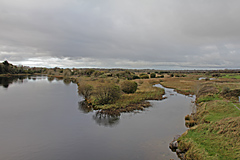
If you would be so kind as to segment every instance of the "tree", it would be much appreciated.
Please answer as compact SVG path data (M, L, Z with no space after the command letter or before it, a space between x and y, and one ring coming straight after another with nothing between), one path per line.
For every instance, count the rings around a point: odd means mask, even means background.
M93 86L83 82L81 84L80 82L79 89L79 94L83 96L85 100L85 101L89 101L88 100L93 93Z
M2 63L6 66L9 66L9 64L7 60L6 60Z
M96 92L95 94L96 98L95 100L96 104L101 104L101 105L105 104L109 104L113 103L120 98L121 94L121 91L119 86L113 83L105 83L107 84L103 84L98 87L97 86Z
M134 81L130 81L128 80L121 83L121 90L125 93L129 94L130 93L135 93L137 89L138 84Z

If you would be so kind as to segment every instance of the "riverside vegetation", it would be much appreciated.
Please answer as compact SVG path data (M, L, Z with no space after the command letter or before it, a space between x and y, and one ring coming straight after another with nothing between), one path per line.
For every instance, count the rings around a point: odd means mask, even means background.
M98 110L98 115L109 115L118 116L122 112L130 112L136 110L142 110L151 104L144 100L155 99L161 99L164 93L164 89L153 87L154 84L161 83L164 87L173 88L178 92L187 95L196 95L196 111L189 115L186 115L185 120L186 126L190 128L181 136L177 139L178 145L178 153L181 159L240 159L240 106L239 102L240 90L240 77L239 70L200 71L179 71L135 70L113 69L63 69L55 67L51 69L47 68L32 68L20 66L14 66L5 61L0 66L0 71L3 76L9 76L15 74L47 74L51 81L54 77L63 79L66 84L72 82L77 83L79 92L85 99L81 104L88 110ZM199 80L200 77L206 77L202 80Z
M195 92L196 96L196 112L186 116L185 119L186 126L190 128L177 140L178 144L178 148L177 152L180 158L189 160L192 159L202 160L217 159L240 159L240 106L239 102L240 90L240 74L236 73L232 74L227 73L218 74L217 79L209 80L213 75L197 75L184 79L183 78L171 79L172 82L163 82L166 86L175 88L181 92L189 93L190 91ZM197 80L193 77L199 77L206 76L205 80Z

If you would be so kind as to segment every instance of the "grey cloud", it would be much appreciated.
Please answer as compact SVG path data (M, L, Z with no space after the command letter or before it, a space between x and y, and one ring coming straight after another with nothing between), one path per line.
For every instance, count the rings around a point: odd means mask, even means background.
M47 61L57 66L63 65L68 66L76 65L76 67L129 67L133 68L146 67L152 68L156 67L160 68L166 66L165 68L207 67L216 68L239 67L238 62L240 59L239 53L240 49L239 45L240 23L239 19L240 11L238 8L240 2L236 0L225 1L221 0L206 1L176 0L171 1L163 0L159 1L155 0L112 1L108 0L103 1L91 0L87 1L81 0L55 0L49 1L45 0L39 1L24 0L20 1L7 0L1 0L0 5L0 58L10 60L17 63L21 62L34 64L34 59L38 65L47 65Z

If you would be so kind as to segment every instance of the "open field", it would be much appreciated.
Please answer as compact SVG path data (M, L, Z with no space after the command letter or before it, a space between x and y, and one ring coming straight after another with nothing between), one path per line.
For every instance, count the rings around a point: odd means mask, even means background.
M196 124L191 128L178 139L179 145L179 149L185 152L185 158L188 159L240 159L240 111L237 107L239 106L238 98L239 94L238 90L240 86L239 80L233 79L235 80L223 78L224 80L224 82L222 78L212 81L202 81L202 83L198 84L198 89L196 93L197 112L189 117Z

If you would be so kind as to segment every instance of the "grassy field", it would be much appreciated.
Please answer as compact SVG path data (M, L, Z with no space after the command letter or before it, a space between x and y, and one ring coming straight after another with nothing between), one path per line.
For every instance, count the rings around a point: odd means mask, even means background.
M179 145L179 149L186 152L184 157L187 159L200 159L198 160L207 159L220 159L218 160L227 159L240 159L240 110L235 107L239 105L238 100L238 96L235 95L240 87L239 80L235 79L236 80L228 79L224 78L224 82L221 78L213 81L201 81L196 92L197 100L196 98L197 107L197 111L192 117L196 125L191 128L184 134L178 139Z

